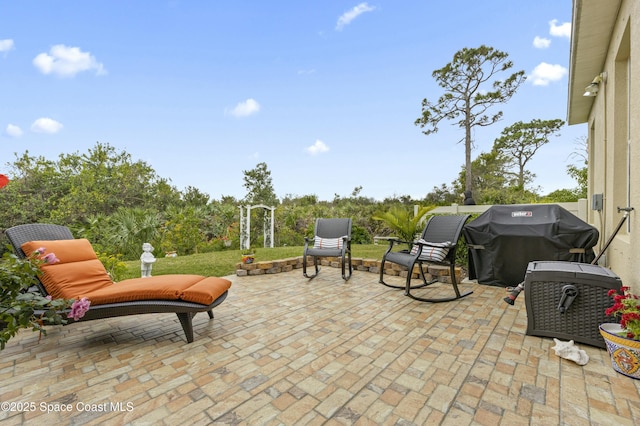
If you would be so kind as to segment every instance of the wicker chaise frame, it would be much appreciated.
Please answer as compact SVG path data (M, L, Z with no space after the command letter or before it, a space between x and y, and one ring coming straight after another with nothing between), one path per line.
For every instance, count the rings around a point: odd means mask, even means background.
M194 339L192 320L196 313L207 312L210 319L214 318L212 309L224 301L228 294L227 290L209 305L175 300L147 300L115 303L99 305L92 305L85 315L78 321L87 321L113 317L142 314L163 313L175 313L179 319L188 343L192 343ZM20 247L26 242L31 241L61 240L75 239L68 227L58 225L37 223L20 225L5 230L7 237L17 256L24 258L27 257ZM38 291L44 296L49 295L43 285L39 282ZM68 323L73 323L74 319L68 319Z

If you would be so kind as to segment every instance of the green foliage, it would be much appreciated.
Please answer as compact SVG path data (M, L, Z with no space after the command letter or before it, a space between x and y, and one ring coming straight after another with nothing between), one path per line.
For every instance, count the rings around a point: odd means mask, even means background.
M104 246L109 248L115 253L119 253L126 259L140 258L142 244L148 242L154 245L158 241L161 221L158 213L152 210L146 210L138 208L120 208L107 220L107 228L109 231Z
M7 250L0 261L0 350L5 348L6 343L21 329L26 329L30 328L34 331L38 331L41 335L46 335L45 325L62 324L66 323L66 319L62 316L62 312L73 305L74 300L58 299L50 300L38 294L26 291L37 282L37 278L40 273L40 265L46 262L39 257L44 251L35 253L27 259L23 260Z
M578 182L578 186L575 191L579 198L587 198L588 178L588 167L585 165L584 167L580 167L573 165L569 165L567 168L567 173Z
M98 143L84 155L79 153L60 155L57 161L46 160L42 157L31 157L27 151L18 157L11 166L11 182L0 193L0 204L7 207L0 210L0 222L5 228L24 223L44 222L64 224L74 229L83 229L88 232L89 221L101 216L109 217L121 208L138 208L162 211L169 206L180 202L180 193L169 185L165 180L158 179L152 168L142 161L133 161L127 152L118 152L107 144ZM94 229L93 236L106 237L106 231L103 235ZM107 238L97 238L103 242Z
M204 210L191 206L182 208L169 208L166 214L167 218L163 226L163 230L161 248L163 252L176 251L182 255L195 253L199 244L205 240L205 234L201 231L204 218Z
M434 186L433 190L427 194L424 200L426 204L440 206L450 205L454 203L460 203L460 197L456 195L462 193L462 190L455 190L455 188L449 187L443 183L440 187Z
M487 153L481 153L472 163L472 168L474 171L473 181L474 191L474 198L478 204L505 204L502 202L495 202L508 187L508 182L506 174L506 170L507 159L496 150L493 150ZM454 185L458 194L463 192L466 179L466 170L463 169Z
M540 199L540 203L547 203L570 202L575 202L582 198L586 198L586 194L584 194L578 189L560 189L562 190L557 190L550 193Z
M268 168L266 163L260 162L254 169L243 171L244 175L244 186L247 191L243 201L249 205L260 205L272 207L277 206L277 198L272 184L271 173ZM252 209L247 213L251 215L250 222L250 247L259 244L263 244L263 237L265 233L265 228L269 227L270 213L267 209Z
M366 229L360 226L356 225L352 225L352 231L351 238L352 244L371 244L373 240L371 236L366 230Z
M535 119L524 124L521 120L503 129L500 137L495 140L493 149L499 153L506 161L505 165L507 170L511 175L515 176L515 185L523 190L527 184L531 183L535 175L526 169L527 164L541 147L548 143L551 136L558 136L561 127L565 124L563 120L558 119L546 120Z
M57 222L66 223L74 223L89 215L98 213L108 215L114 213L118 208L139 206L148 202L151 195L151 184L156 178L152 168L142 161L132 161L130 154L123 151L118 152L108 144L97 143L95 147L86 154L71 154L61 155L58 162L59 167L66 180L67 190L60 194L60 198L56 209L51 212L51 218Z
M112 281L116 282L121 281L124 274L126 273L127 267L120 254L115 255L99 252L95 252L98 258L104 266Z
M277 203L277 198L272 184L271 173L268 169L267 164L261 161L253 170L243 171L244 177L243 176L244 183L243 185L247 191L244 201L249 204L263 204L271 207Z
M415 215L408 209L401 206L392 206L386 211L377 212L373 217L374 220L383 221L392 232L396 233L400 240L410 243L415 240L417 234L421 232L424 227L426 215L433 207L421 207ZM412 244L408 244L410 249Z
M67 225L76 237L89 239L96 251L118 259L139 262L142 244L149 241L156 249L156 257L163 257L165 252L177 250L178 254L224 252L239 248L239 200L231 196L223 196L218 200L209 200L208 195L190 186L182 193L172 187L169 180L157 177L155 171L143 162L135 161L125 152L120 152L106 144L98 143L86 153L61 155L56 162L29 155L28 151L20 155L10 167L11 182L0 191L0 238L3 229L19 224L39 222ZM380 212L386 212L393 206L402 206L408 215L415 205L447 205L460 202L466 179L466 169L461 172L459 180L450 185L437 186L421 201L406 195L395 195L379 201L361 196L363 186L357 186L345 196L337 194L332 201L320 201L316 195L286 196L279 202L275 197L269 171L265 163L260 163L254 170L247 172L245 182L257 202L273 201L275 207L274 240L275 246L303 246L305 236L312 236L316 218L349 217L353 219L352 236L354 244L371 242L374 235L397 233L383 220L371 220ZM495 151L481 154L473 163L474 197L479 204L502 204L537 202L539 197L534 191L515 187L505 171L507 162L506 157ZM570 201L586 195L586 167L570 166L568 173L579 180L580 190L565 190L550 194L549 201ZM262 246L264 210L256 209L252 212L252 247ZM232 241L230 249L223 244L224 237ZM116 267L112 272L115 278L118 272Z

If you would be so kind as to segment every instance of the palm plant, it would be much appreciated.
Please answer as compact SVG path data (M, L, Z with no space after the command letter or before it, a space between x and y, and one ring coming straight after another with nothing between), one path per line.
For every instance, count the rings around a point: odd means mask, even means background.
M432 207L420 207L415 214L408 209L401 206L391 206L388 211L376 213L372 219L383 221L390 230L396 233L401 240L408 243L409 248L411 248L411 243L422 230L426 216Z
M127 259L134 259L139 256L143 242L154 243L159 234L161 223L158 213L154 211L137 208L120 208L111 218L111 224L109 232L109 244L113 247Z

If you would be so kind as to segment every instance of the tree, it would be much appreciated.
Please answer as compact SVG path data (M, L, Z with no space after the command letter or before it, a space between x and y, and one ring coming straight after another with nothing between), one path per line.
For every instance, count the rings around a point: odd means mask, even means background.
M153 169L146 163L142 161L133 161L130 154L125 151L117 152L115 148L108 144L96 143L93 149L89 149L88 154L61 154L57 163L61 173L65 178L68 189L60 199L56 209L51 211L51 217L62 223L76 223L82 221L87 216L100 213L110 215L122 207L142 207L146 205L153 204L150 189L157 177Z
M576 191L578 198L586 198L588 190L588 142L587 137L583 136L576 139L577 151L572 152L571 156L580 160L582 164L581 166L573 164L566 167L568 174L578 182L578 187Z
M507 161L507 168L516 170L508 172L515 177L515 182L518 188L524 189L526 183L531 182L536 175L526 170L526 165L540 148L549 142L549 139L552 135L559 136L559 130L564 125L564 121L559 119L545 120L535 119L527 123L519 121L510 126L506 127L502 132L500 137L495 140L494 145L494 150L500 152Z
M244 175L244 186L247 190L244 200L247 204L256 205L260 204L268 206L276 206L277 200L272 183L271 174L267 167L267 163L261 162L254 169L247 171L243 171ZM250 231L251 239L250 244L257 242L259 236L265 235L269 227L270 218L269 213L266 209L260 209L260 211L252 210L247 213L251 215L251 227Z
M56 163L41 157L31 157L28 151L19 156L15 153L16 161L12 164L7 164L10 168L11 182L0 193L0 226L5 229L15 225L27 223L50 221L51 211L56 209L60 200L69 190L68 179L62 176Z
M450 205L454 203L459 202L459 197L455 195L455 190L443 183L440 187L434 186L431 192L428 193L424 199L425 203L433 205ZM458 193L462 193L459 190Z
M482 204L495 204L497 199L496 196L504 193L508 186L508 182L505 175L506 165L507 160L495 149L487 153L481 153L472 163L472 168L474 171L473 181L474 191L474 197L477 203ZM466 170L463 166L457 181L453 182L454 187L457 194L463 193L466 179ZM459 194L457 200L459 201Z
M182 195L184 203L189 206L200 207L205 207L209 202L209 194L202 192L197 188L188 185Z
M254 169L247 171L243 171L244 175L244 186L248 192L245 196L244 201L250 204L263 204L271 206L276 204L277 200L272 183L271 174L267 167L267 163L261 162Z
M523 71L518 71L504 78L498 77L513 67L512 62L508 60L508 54L490 47L482 45L477 48L464 48L454 54L453 61L432 73L439 86L446 90L434 105L425 98L422 102L422 116L417 119L414 124L422 128L424 134L429 135L437 132L439 123L443 120L458 120L456 124L465 130L464 142L465 146L465 190L473 191L471 155L473 146L472 129L491 125L501 119L503 114L500 110L490 116L487 111L493 106L507 101L513 96L520 85L526 78Z

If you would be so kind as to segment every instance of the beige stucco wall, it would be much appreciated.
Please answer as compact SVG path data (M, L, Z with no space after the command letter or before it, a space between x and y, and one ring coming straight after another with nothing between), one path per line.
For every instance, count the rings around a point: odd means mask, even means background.
M627 203L636 209L629 215L628 222L619 232L606 252L605 262L622 280L624 284L632 287L636 292L640 292L640 208L640 53L640 5L640 1L626 0L622 3L610 41L606 62L602 70L606 76L594 101L588 120L589 136L589 199L594 194L604 194L604 208L601 212L589 211L588 222L597 227L601 234L601 245L612 234L623 214L617 211L617 207L626 207ZM627 142L630 133L630 150ZM630 158L630 168L627 162ZM629 67L625 64L628 59Z

